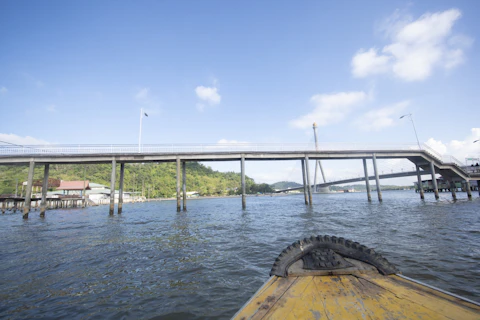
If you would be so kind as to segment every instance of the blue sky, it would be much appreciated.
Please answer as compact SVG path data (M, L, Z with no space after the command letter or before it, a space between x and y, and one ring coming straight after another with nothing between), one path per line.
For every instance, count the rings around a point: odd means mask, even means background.
M442 153L452 154L463 161L467 155L479 156L480 146L471 142L480 138L480 65L478 45L480 2L470 1L199 1L1 1L0 6L0 109L1 113L0 140L21 144L43 143L62 144L138 144L140 107L150 115L143 119L142 142L147 144L240 142L259 143L301 143L313 141L312 122L319 123L319 139L321 143L399 144L416 142L411 123L398 117L406 113L413 113L419 139ZM272 182L285 179L298 180L299 164L250 164L250 175L259 182ZM362 167L348 171L345 165L324 164L330 177L352 175ZM223 171L237 168L237 164L211 165Z

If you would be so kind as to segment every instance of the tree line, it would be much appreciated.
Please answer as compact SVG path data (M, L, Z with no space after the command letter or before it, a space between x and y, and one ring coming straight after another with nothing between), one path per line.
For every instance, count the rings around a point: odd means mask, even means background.
M176 193L176 163L164 163L125 164L124 179L124 191L135 192L149 198L164 198L173 197ZM186 162L187 192L196 191L202 196L209 196L236 195L241 194L241 173L215 171L209 167L197 162ZM85 165L73 164L52 164L50 167L49 178L71 181L86 180L110 187L111 164L89 164ZM22 188L22 183L28 179L28 166L0 166L0 195L14 194L18 184L18 195ZM252 178L245 176L246 194L267 193L274 192L269 184L257 184ZM42 181L43 177L43 165L35 167L34 180ZM115 189L119 188L120 165L117 164Z

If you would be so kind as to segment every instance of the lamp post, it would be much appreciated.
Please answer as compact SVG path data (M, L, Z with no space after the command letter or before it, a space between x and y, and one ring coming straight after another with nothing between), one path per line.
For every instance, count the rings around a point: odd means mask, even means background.
M401 119L405 117L409 117L412 123L412 124L416 138L417 142L418 145L420 150L422 149L419 142L418 137L415 126L412 115L411 113L403 115L399 118Z
M139 154L141 151L141 144L142 128L142 121L144 114L147 118L148 116L148 114L143 111L143 108L141 108L140 113L140 126L139 137L138 150Z

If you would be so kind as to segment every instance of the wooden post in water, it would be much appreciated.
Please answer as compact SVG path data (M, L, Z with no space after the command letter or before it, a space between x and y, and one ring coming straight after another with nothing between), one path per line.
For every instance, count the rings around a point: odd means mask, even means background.
M367 198L370 203L371 201L371 191L369 182L369 178L367 166L366 160L365 158L361 160L363 160L363 164L365 177L366 186L367 194Z
M182 182L183 200L183 211L187 211L187 207L186 203L187 199L186 188L186 161L183 161L182 164Z
M121 163L120 166L120 172L119 191L118 210L118 214L122 214L123 200L124 180L124 173L125 163Z
M6 199L2 201L2 214L4 214L6 209Z
M30 161L29 168L27 184L27 188L26 188L24 205L23 212L23 219L28 219L28 215L30 210L31 202L32 187L33 183L33 179L35 163L34 161Z
M420 196L421 199L424 200L424 192L423 188L422 181L420 173L420 169L418 165L416 165L416 169L418 185Z
M439 195L437 182L435 174L435 167L433 161L431 161L430 164L432 180L433 188L434 188L435 198L437 200L439 199Z
M305 166L304 159L302 159L301 162L302 170L302 174L303 182L304 192L305 204L307 205L309 204L308 200L307 191L306 179L305 174Z
M246 155L242 154L241 159L241 178L242 196L242 209L246 209L246 194L245 175L245 156Z
M312 192L310 180L309 162L309 159L307 155L305 155L305 162L307 182L308 196L309 201L309 205L312 205Z
M381 203L382 199L382 195L381 190L379 177L377 168L376 159L376 154L374 153L372 158L373 162L374 171L375 175L377 192L378 196L378 199Z
M472 199L471 187L470 182L467 178L466 183L466 190L469 201L470 200Z
M42 194L40 210L40 217L44 217L45 216L46 206L47 206L46 199L48 188L49 167L49 164L45 164L44 171L44 175L42 187Z
M450 190L451 191L453 200L455 201L457 200L456 191L456 187L455 183L452 178L449 182Z
M180 159L181 158L177 157L176 162L176 169L177 173L176 182L177 202L177 212L180 212L181 210L181 202L180 195L181 197L180 188Z
M111 185L110 202L110 206L109 215L113 215L114 213L115 194L116 166L116 161L114 158L112 161L111 181Z

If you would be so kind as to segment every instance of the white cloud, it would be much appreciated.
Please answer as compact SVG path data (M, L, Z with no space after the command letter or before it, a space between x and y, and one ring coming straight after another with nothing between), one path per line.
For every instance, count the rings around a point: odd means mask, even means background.
M366 51L361 49L351 60L352 72L355 77L365 77L371 75L390 72L400 79L407 81L419 81L428 78L436 67L442 67L446 69L452 68L464 62L464 49L470 46L473 40L466 36L458 34L452 34L453 25L461 16L461 12L457 9L452 9L441 12L427 13L412 22L409 18L401 17L397 11L391 19L387 19L388 24L384 26L385 32L391 43L384 46L380 54L375 47Z
M134 98L137 102L138 103L142 105L147 108L143 108L146 113L150 115L153 114L157 114L160 107L160 103L157 97L151 93L150 88L144 87L145 88L140 88L136 94L135 93Z
M8 134L0 133L0 145L7 145L3 142L7 142L12 144L21 145L42 145L49 144L49 142L39 139L34 138L29 136L23 137L13 134Z
M195 88L195 92L197 96L200 100L205 102L212 106L215 105L219 104L221 101L221 97L218 93L218 88L214 87L210 87L198 86Z
M479 157L480 147L479 142L473 144L473 141L480 139L480 128L472 128L469 135L462 140L452 140L448 142L443 143L441 140L437 140L433 138L428 139L426 143L428 146L437 152L442 155L451 155L458 159L459 161L464 162L466 157Z
M221 144L247 144L250 142L246 142L234 140L221 139L216 143Z
M355 77L365 77L369 75L384 73L388 71L391 57L381 55L379 56L376 48L371 48L367 51L361 50L353 57L352 62L353 73Z
M50 106L49 104L46 108L47 111L50 112L55 112L56 110L56 106L52 104Z
M312 96L310 100L315 106L313 111L290 122L290 126L298 128L308 128L312 126L315 121L320 126L341 122L340 121L348 114L349 114L354 107L358 106L368 98L368 95L362 91L356 92L343 92L328 94L319 94Z
M354 122L361 130L368 131L378 131L384 128L388 127L393 126L398 122L393 119L394 115L398 120L399 113L409 105L409 101L403 101L393 105L378 109L369 111L364 115Z
M2 86L1 88L0 86L0 95L3 95L7 93L8 91L8 89L7 88Z

